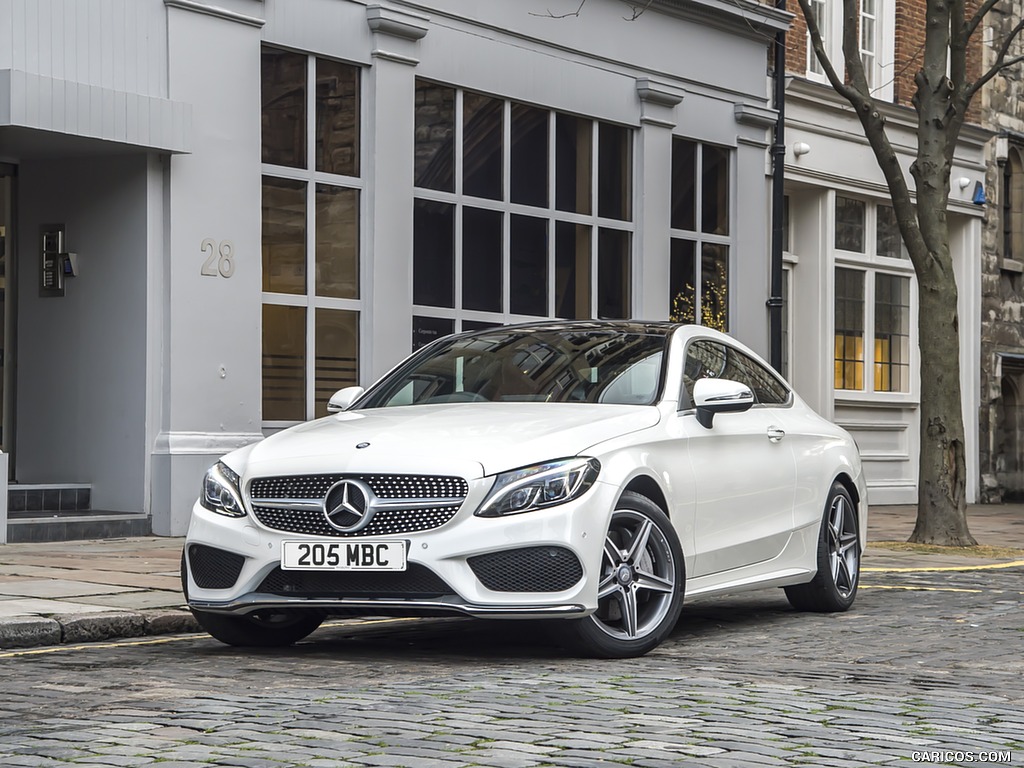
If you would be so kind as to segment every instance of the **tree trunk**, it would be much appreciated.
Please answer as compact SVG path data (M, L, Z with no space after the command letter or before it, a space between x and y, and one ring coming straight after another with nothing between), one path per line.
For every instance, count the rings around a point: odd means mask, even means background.
M952 261L947 248L932 254L933 269L918 271L920 357L921 361L921 442L919 460L919 483L916 525L909 542L954 546L970 546L976 544L967 526L965 493L966 485L965 440L963 424L959 358L959 339L956 284L952 276Z

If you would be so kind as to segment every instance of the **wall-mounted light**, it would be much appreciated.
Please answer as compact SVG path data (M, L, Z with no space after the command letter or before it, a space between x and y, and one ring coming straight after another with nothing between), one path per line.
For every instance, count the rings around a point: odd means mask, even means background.
M792 149L794 156L799 157L803 155L808 154L811 150L810 145L804 142L797 142L793 144Z
M960 177L957 179L957 183L960 189L963 190L967 188L971 183L971 179L967 177Z
M1008 158L1008 136L998 136L995 141L995 158L998 163L1002 164L1006 162Z

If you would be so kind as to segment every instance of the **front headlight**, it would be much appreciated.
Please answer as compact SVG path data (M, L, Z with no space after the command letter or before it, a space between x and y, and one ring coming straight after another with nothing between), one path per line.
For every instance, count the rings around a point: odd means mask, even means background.
M600 471L600 463L594 458L578 457L578 458L558 460L515 470L498 475L490 492L476 513L479 517L492 517L516 514L546 508L567 502L580 496L592 486Z
M213 512L231 517L241 517L246 515L239 488L239 475L221 461L208 470L203 480L200 501L203 507Z

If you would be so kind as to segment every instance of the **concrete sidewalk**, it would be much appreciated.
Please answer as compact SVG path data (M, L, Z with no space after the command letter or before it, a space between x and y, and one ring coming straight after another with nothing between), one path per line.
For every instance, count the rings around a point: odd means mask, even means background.
M0 544L0 649L81 642L199 630L184 604L179 581L179 564L183 540L179 538L143 537L136 538L47 543ZM908 568L966 568L1010 562L1024 558L986 558L947 552L928 554L895 551L870 544L883 541L905 541L914 528L914 507L873 507L869 515L869 545L862 564L866 570ZM980 544L1024 550L1024 504L972 506L968 512L971 531Z

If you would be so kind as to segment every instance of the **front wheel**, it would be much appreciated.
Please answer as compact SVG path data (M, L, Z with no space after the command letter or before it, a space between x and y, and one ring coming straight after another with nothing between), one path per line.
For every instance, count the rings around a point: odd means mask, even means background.
M807 583L785 587L785 593L791 605L797 610L816 612L842 612L848 610L853 604L858 587L861 550L858 519L856 507L847 489L837 481L831 489L826 505L819 536L817 556L817 573L814 579Z
M674 628L682 608L685 580L683 553L673 526L663 511L648 498L630 491L624 491L612 515L605 541L598 586L598 609L585 619L569 621L564 629L573 645L588 655L600 658L625 658L643 655L659 645Z
M195 619L205 631L220 642L234 646L277 647L290 645L306 637L318 628L324 619L320 616L307 613L264 610L245 615L234 615L214 613L190 608ZM186 560L183 550L180 565L180 573L183 595L188 601L188 580Z

